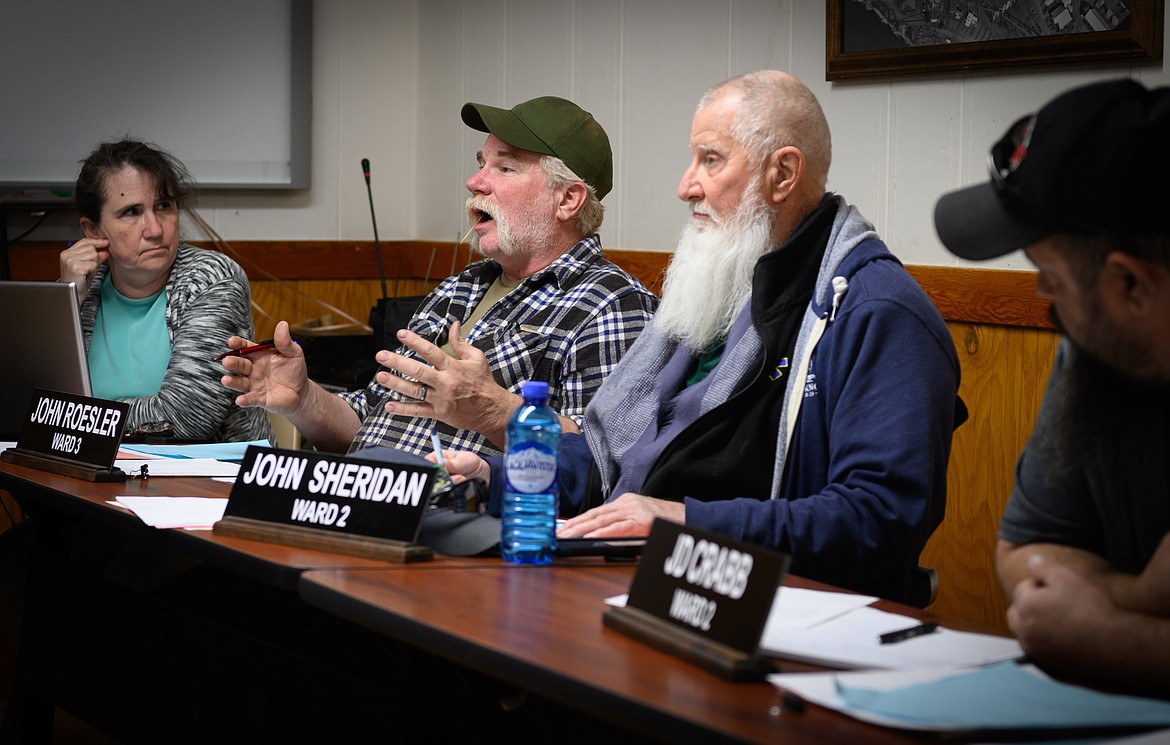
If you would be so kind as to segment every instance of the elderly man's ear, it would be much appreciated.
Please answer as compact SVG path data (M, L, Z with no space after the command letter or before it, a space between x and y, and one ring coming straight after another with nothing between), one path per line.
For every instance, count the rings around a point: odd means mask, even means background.
M786 199L796 190L804 175L805 169L805 160L802 152L794 146L786 146L773 151L767 158L764 170L764 181L765 193L770 201L774 204L778 204Z
M587 187L581 182L572 182L565 190L557 209L557 218L562 221L575 220L578 214L584 205L588 194Z

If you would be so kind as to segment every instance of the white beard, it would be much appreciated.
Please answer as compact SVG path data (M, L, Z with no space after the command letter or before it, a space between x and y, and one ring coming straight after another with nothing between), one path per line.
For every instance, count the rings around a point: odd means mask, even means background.
M707 226L691 221L683 231L665 275L662 300L654 318L655 327L696 354L702 353L727 336L739 312L751 294L754 268L760 257L775 248L772 237L773 217L757 189L749 187L745 192L745 200L729 221Z

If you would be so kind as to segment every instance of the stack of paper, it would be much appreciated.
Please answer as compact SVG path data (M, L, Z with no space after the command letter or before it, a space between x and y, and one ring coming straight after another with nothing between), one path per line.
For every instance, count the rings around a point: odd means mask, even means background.
M209 443L195 444L123 444L121 450L155 458L173 458L212 459L224 461L240 461L244 458L248 445L254 445L265 447L271 447L266 439L249 442Z
M764 654L831 667L850 669L870 668L889 669L908 669L928 667L963 668L1022 657L1022 650L1014 639L990 635L955 631L941 627L935 632L891 644L882 644L879 637L883 634L919 625L918 619L867 607L876 598L864 596L782 587L772 607L760 644Z
M236 477L239 469L238 462L244 458L248 446L253 445L268 447L266 439L250 442L187 444L128 444L121 446L115 465L130 475L139 475L144 463L150 476Z
M130 476L140 476L142 467L146 466L147 470L145 474L148 477L172 476L211 477L235 477L239 470L239 464L206 458L146 458L142 459L117 459L114 464Z

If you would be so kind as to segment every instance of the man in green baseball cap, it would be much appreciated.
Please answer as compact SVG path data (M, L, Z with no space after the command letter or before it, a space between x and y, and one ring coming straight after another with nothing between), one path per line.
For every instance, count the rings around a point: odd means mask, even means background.
M570 101L552 96L543 96L520 104L509 110L476 103L465 103L461 113L463 121L471 128L492 134L506 144L529 151L558 157L593 190L597 199L602 199L612 188L612 154L607 134L591 115Z
M471 102L464 105L461 114L465 124L489 135L477 156L481 169L466 182L471 195L466 206L473 229L473 246L486 256L500 260L507 278L518 280L550 264L569 247L598 229L604 213L600 200L610 191L612 180L612 152L604 130L589 113L565 99L547 96L526 101L509 110ZM526 227L523 245L517 245L515 232ZM552 193L563 189L563 197ZM545 228L534 235L537 226Z
M274 333L276 352L226 358L224 384L240 392L239 406L260 406L284 415L319 449L343 452L378 445L430 455L435 432L443 447L496 455L503 449L506 420L520 403L521 382L531 378L550 382L550 402L561 413L564 430L578 432L587 403L623 353L646 327L658 301L641 282L604 258L598 231L605 213L600 200L612 189L612 153L606 132L588 111L562 98L542 96L506 109L471 102L462 107L463 122L488 135L477 153L478 168L465 184L470 193L466 205L473 247L485 257L445 280L425 298L406 328L398 332L399 350L380 350L375 357L382 367L366 389L334 396L306 378L302 353L280 324ZM239 349L245 340L233 338L228 344Z

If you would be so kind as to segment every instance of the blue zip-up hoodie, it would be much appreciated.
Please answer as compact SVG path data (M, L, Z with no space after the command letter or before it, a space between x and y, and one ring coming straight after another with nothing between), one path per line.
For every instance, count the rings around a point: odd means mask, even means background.
M896 600L908 600L920 551L944 515L947 465L953 429L961 422L963 407L957 396L960 370L951 335L934 305L877 236L871 224L839 196L829 196L819 209L834 212L811 303L804 312L790 364L789 389L774 421L760 421L758 411L721 407L769 372L772 364L761 364L766 344L747 305L732 331L720 364L711 372L696 413L705 429L714 421L732 434L714 458L718 470L732 470L766 469L761 482L771 484L771 493L740 494L724 492L685 495L686 523L790 553L793 574ZM678 350L677 343L658 332L653 322L611 374L587 409L584 437L566 436L561 462L562 515L583 508L591 459L597 466L604 499L620 496L615 487L637 492L621 468L646 430L657 423L662 398L657 379ZM675 457L672 468L708 469L713 459ZM711 484L712 474L705 470L694 478ZM721 409L737 420L719 422ZM788 421L795 422L789 439Z

